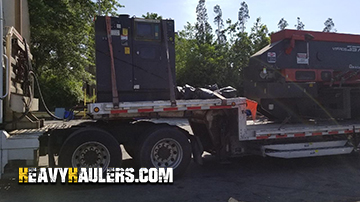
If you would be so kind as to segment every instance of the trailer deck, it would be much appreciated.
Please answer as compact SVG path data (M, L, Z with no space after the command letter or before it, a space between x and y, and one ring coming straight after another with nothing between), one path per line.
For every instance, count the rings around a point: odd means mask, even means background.
M299 123L285 124L269 122L265 121L265 122L260 121L256 122L252 121L247 121L247 136L239 139L241 140L253 140L276 139L291 138L302 137L317 136L328 135L347 134L360 133L360 121L353 121L355 120L347 121L341 121L331 120L333 121L315 122Z
M173 105L170 100L158 101L125 102L120 102L118 108L114 108L113 103L94 103L88 105L88 112L93 118L97 120L107 118L121 118L138 117L161 116L167 117L171 116L178 117L183 117L186 111L206 110L213 109L225 109L238 108L239 105L246 105L246 98L239 97L237 98L218 99L188 100L176 100L176 106ZM177 112L177 116L173 114Z

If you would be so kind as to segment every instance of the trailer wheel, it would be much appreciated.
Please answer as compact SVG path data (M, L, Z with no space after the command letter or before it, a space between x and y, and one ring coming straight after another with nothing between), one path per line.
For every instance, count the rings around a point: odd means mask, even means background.
M163 167L170 167L174 169L174 175L179 176L185 172L190 162L191 158L191 146L185 134L178 129L174 127L163 127L149 133L147 136L145 136L139 148L138 161L141 167L157 167L155 168Z
M107 132L103 130L95 128L86 128L74 132L64 143L59 153L59 165L65 167L102 167L104 172L108 167L121 167L122 155L120 145L117 141L113 136Z
M133 124L137 132L134 134L132 134L132 138L123 144L124 147L127 153L134 159L136 158L137 151L139 150L138 147L140 140L142 137L144 133L144 131L147 131L152 130L152 129L156 124L152 122L148 121L139 121Z

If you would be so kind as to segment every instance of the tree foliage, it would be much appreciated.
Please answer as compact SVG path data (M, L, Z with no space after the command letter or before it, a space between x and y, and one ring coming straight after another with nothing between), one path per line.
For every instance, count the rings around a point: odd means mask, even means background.
M211 26L208 22L208 18L207 11L205 4L205 0L199 0L199 2L196 8L197 20L197 21L195 24L195 35L197 39L200 43L211 43L212 39L212 30Z
M334 29L335 25L332 19L333 18L329 18L324 22L325 28L324 27L323 32L335 32L338 30Z
M238 24L239 28L243 33L246 27L245 25L247 21L250 18L249 14L249 10L248 6L244 0L241 4L241 7L239 8L238 17Z
M158 20L162 19L162 16L161 16L156 13L151 13L147 12L146 15L142 15L143 18L148 19L158 19Z
M253 28L252 26L251 31L250 38L252 42L253 52L254 53L255 53L260 50L264 47L270 44L270 39L268 36L269 31L266 25L261 23L261 19L262 18L258 17L255 22Z
M289 24L287 22L284 18L281 18L278 24L278 28L281 30L287 29L286 28Z
M297 24L295 26L297 30L304 30L305 25L303 23L300 19L300 17L297 17Z
M94 66L95 51L94 48L94 32L93 19L99 7L96 3L90 0L28 0L31 28L31 50L34 57L34 68L39 77L40 82L43 87L43 95L50 108L59 107L69 107L75 105L81 100L83 95L82 90L83 82L94 83L93 76L84 69ZM102 0L101 5L102 13L107 14L114 14L115 9L121 6L116 0Z
M269 44L270 40L268 36L268 30L266 25L262 24L259 17L249 33L245 32L245 25L246 21L249 17L247 4L243 1L239 10L241 13L241 22L238 20L233 23L231 19L226 20L226 28L223 24L221 7L217 4L214 8L215 17L214 22L217 27L215 34L217 35L216 40L209 28L207 32L203 25L207 24L207 15L204 0L200 0L196 10L198 15L195 25L189 23L179 32L176 38L176 65L177 81L178 85L183 85L187 83L191 85L199 87L216 83L220 86L233 86L239 90L241 95L242 87L242 69L247 66L251 55L265 46ZM224 38L220 38L222 33ZM205 37L209 40L204 40ZM239 26L241 24L241 29Z
M222 11L219 5L216 5L214 8L214 12L216 15L214 19L214 22L217 27L216 31L215 32L217 36L218 45L226 42L225 30L223 30L224 24L222 17Z

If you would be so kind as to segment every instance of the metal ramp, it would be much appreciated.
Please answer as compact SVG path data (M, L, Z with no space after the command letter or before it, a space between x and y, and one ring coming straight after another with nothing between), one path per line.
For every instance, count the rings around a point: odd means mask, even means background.
M297 143L289 144L285 144L265 145L261 147L262 149L263 156L267 156L280 158L284 158L288 159L293 158L312 157L319 156L326 156L330 155L349 154L354 150L354 146L347 146L347 140L340 140L338 141L317 142Z

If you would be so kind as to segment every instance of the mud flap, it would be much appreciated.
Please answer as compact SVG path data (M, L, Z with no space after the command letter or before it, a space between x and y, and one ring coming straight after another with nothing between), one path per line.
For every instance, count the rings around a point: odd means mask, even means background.
M194 161L200 165L203 165L202 155L204 150L200 140L199 137L193 135L189 135L189 137L191 144L193 157Z

